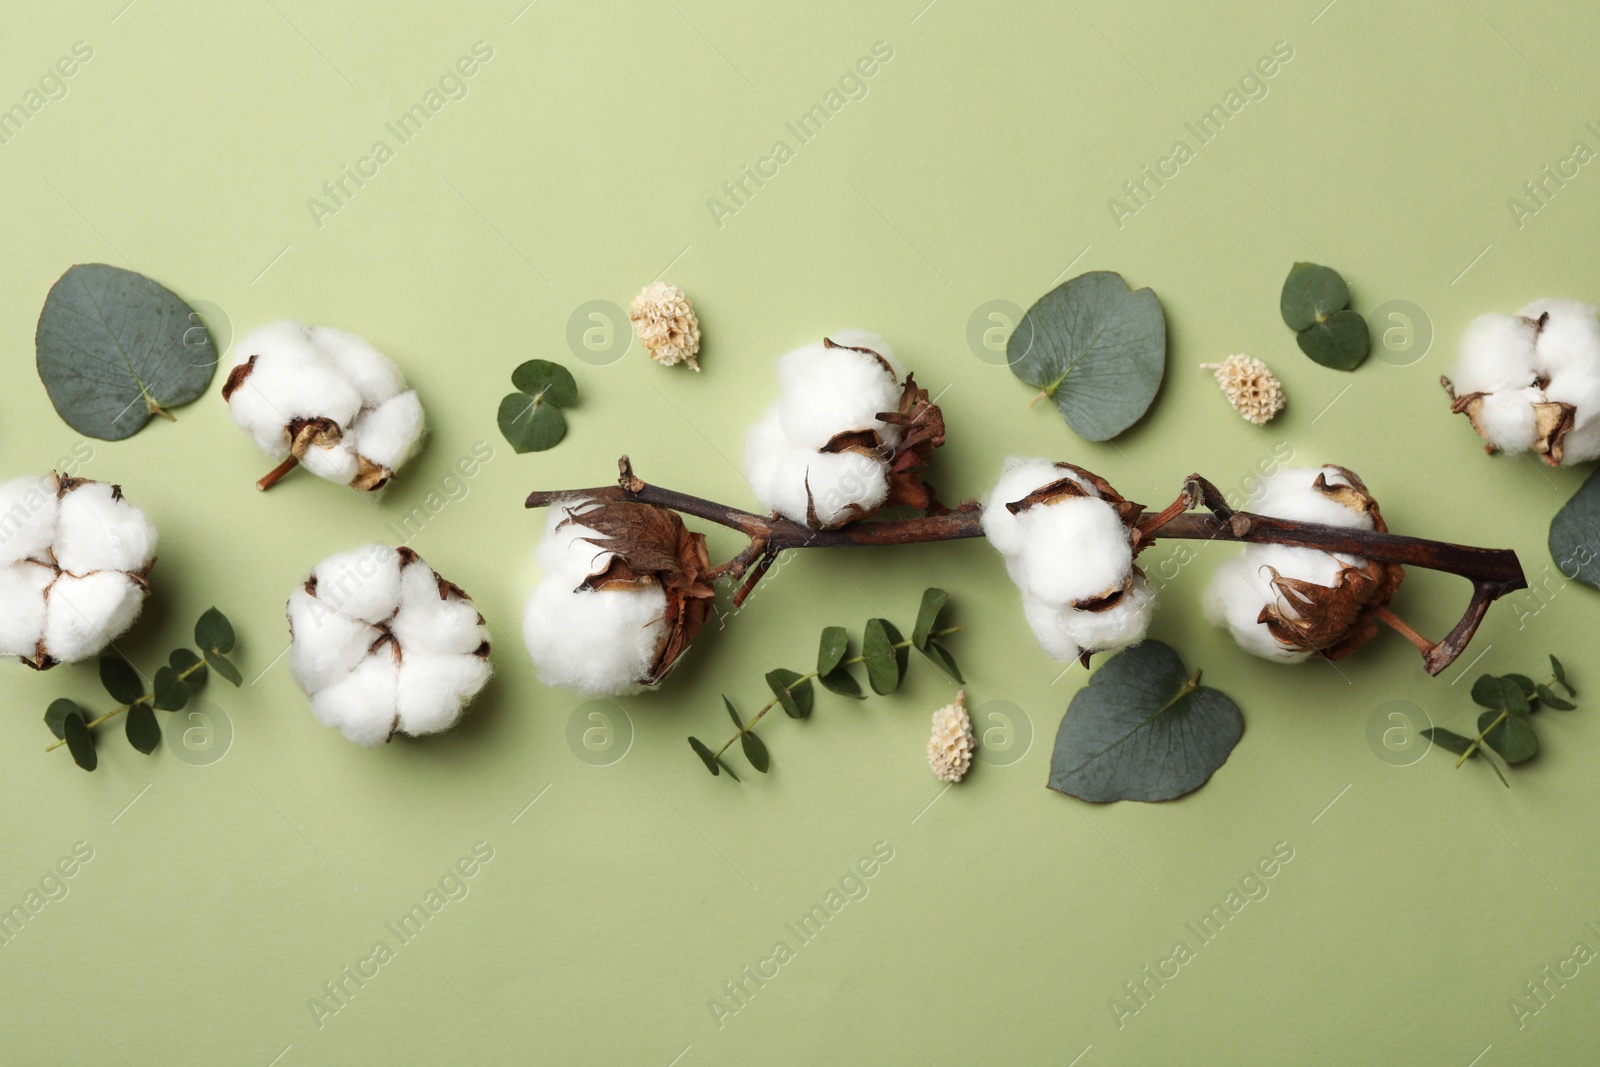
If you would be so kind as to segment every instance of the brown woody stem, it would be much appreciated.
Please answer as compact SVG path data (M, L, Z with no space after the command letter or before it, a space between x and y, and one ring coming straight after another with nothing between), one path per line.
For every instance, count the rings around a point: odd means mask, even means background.
M1196 474L1187 478L1182 496L1162 512L1144 514L1139 524L1141 536L1295 546L1461 575L1474 585L1463 617L1443 640L1431 644L1386 609L1376 616L1398 630L1421 650L1428 674L1437 675L1464 651L1493 600L1528 586L1521 566L1513 550L1477 548L1389 533L1280 519L1232 509L1213 484ZM569 499L622 500L650 504L707 520L745 534L753 545L715 570L717 578L750 575L734 599L740 604L779 553L791 549L903 545L983 537L978 504L968 500L946 514L894 520L859 521L835 530L815 530L786 518L764 516L645 483L634 475L627 456L623 456L619 484L601 488L531 493L526 502L528 508L549 506ZM1211 514L1188 511L1195 506L1204 506Z
M256 486L259 491L265 491L271 488L298 465L298 458L292 454L287 457L276 467L256 482Z

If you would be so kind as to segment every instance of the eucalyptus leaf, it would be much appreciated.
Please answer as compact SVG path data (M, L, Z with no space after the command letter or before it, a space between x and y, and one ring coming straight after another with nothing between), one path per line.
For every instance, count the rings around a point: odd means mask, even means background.
M126 713L125 733L130 744L139 751L147 755L153 752L161 740L161 731L154 712L149 704L137 703Z
M169 657L169 664L180 676L192 668L197 668L182 681L192 690L199 688L206 681L207 670L200 656L190 649L180 648L174 650Z
M168 711L181 710L187 703L189 696L189 689L178 676L178 672L169 666L163 666L156 671L153 682L153 695L155 708Z
M103 440L122 440L139 431L155 413L171 418L168 409L192 402L208 390L218 361L216 347L198 314L173 292L141 274L104 264L84 264L71 267L51 288L39 319L36 335L36 368L59 415L77 432Z
M1491 728L1500 713L1486 710L1480 715L1478 725L1480 733L1486 731L1485 742L1509 764L1514 765L1527 761L1537 754L1539 746L1537 737L1532 727L1526 720L1515 715L1509 715Z
M785 712L792 718L803 719L809 717L814 705L814 690L810 679L802 680L801 676L795 672L785 669L776 669L766 674L766 681Z
M1509 673L1500 677L1512 682L1517 685L1527 699L1531 700L1536 692L1536 686L1533 680L1528 676L1516 673Z
M1549 657L1555 681L1568 691L1569 696L1576 697L1576 692L1567 681L1563 665L1552 653Z
M947 673L958 683L964 684L964 680L953 658L940 642L930 640L921 651L923 655Z
M76 764L86 771L93 771L97 765L97 756L92 735L83 716L78 714L70 714L63 721L63 738Z
M866 699L856 679L847 668L840 666L825 674L819 675L818 680L824 687L835 693L859 699Z
M1458 755L1465 754L1472 745L1474 740L1441 727L1424 728L1420 733L1429 739L1432 743L1449 752ZM1477 758L1480 750L1474 749L1470 758Z
M1493 676L1485 674L1476 679L1471 692L1471 697L1475 703L1494 712L1505 711L1515 715L1525 715L1529 713L1530 707L1521 687L1510 678Z
M543 451L556 445L564 438L567 428L565 418L559 408L545 400L519 392L506 395L500 405L497 418L502 433L518 454Z
M719 758L715 761L722 771L728 774L728 776L738 783L741 780L731 767L723 760Z
M1351 309L1334 312L1325 322L1316 323L1298 333L1297 342L1302 351L1314 361L1329 368L1348 371L1354 369L1364 361L1370 352L1370 337L1367 324L1360 314Z
M534 359L520 365L512 372L512 383L520 391L558 407L570 407L578 402L578 387L572 375L565 367L549 361Z
M212 607L202 614L195 626L194 635L197 646L202 650L211 650L225 654L232 651L235 646L235 633L229 620L216 608Z
M207 649L204 654L205 661L209 667L237 687L243 684L242 676L235 666L225 656Z
M902 639L888 620L873 618L866 625L863 638L863 655L868 674L869 683L874 691L881 695L888 695L898 688L905 668L906 650L893 647Z
M131 704L140 700L145 694L144 685L134 668L125 660L113 654L102 655L99 661L99 675L103 685L112 698L122 704Z
M828 626L821 633L817 670L818 675L830 675L839 665L848 650L848 633L844 627L836 626Z
M1085 440L1105 442L1137 423L1153 403L1164 375L1167 342L1165 317L1157 296L1148 288L1130 291L1122 277L1114 272L1091 272L1067 281L1043 296L1027 312L1008 340L1007 359L1015 375L1053 400L1070 427Z
M720 774L719 762L710 749L696 738L691 736L687 739L691 747L713 776Z
M1571 578L1600 589L1600 469L1588 477L1577 491L1552 519L1548 537L1548 549L1564 577Z
M1280 298L1280 309L1284 322L1293 330L1299 332L1349 306L1350 300L1347 284L1338 272L1326 266L1307 262L1295 262L1285 281Z
M767 748L757 735L748 732L741 735L741 745L747 759L758 772L767 773L770 765L770 758Z
M57 739L63 738L63 723L68 715L77 715L87 720L88 714L75 702L66 698L58 698L49 705L43 720Z
M1538 696L1542 703L1560 711L1570 711L1575 709L1575 705L1568 701L1557 696L1549 686L1540 683L1536 688Z
M1052 756L1049 788L1098 804L1118 800L1163 801L1180 797L1203 786L1227 758L1243 734L1243 716L1235 703L1219 690L1199 685L1199 671L1190 677L1176 651L1159 641L1148 639L1109 658L1073 698L1059 728Z
M930 586L924 592L912 634L912 643L919 651L924 649L942 611L948 599L948 595L945 590Z
M738 730L743 731L745 725L739 714L729 699L724 694L723 698L725 706L734 724Z

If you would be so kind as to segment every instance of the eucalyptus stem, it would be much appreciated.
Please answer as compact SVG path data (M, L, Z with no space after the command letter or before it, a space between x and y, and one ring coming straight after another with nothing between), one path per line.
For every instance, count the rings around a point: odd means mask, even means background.
M752 733L756 724L774 707L779 704L779 699L775 697L764 706L731 738L712 755L718 759L737 741L747 733ZM784 687L785 691L792 694L796 687L816 679L820 672L815 671L798 678ZM929 633L929 637L942 637L959 631L963 628L958 625ZM840 660L838 667L866 662L865 654ZM895 649L909 649L913 644L913 640L907 639L889 646Z
M1509 710L1502 710L1498 716L1471 742L1458 760L1456 767L1461 767L1483 744L1487 735L1509 717Z
M91 731L114 717L127 711L138 704L153 702L155 694L153 689L138 700L120 706L87 723L86 728ZM206 666L205 659L201 659L177 674L178 680L185 681L193 674ZM50 752L66 744L64 737L47 746L45 751Z

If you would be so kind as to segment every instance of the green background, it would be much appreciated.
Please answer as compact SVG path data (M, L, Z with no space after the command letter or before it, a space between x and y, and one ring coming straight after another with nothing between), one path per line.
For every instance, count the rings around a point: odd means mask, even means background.
M104 706L92 667L4 668L2 906L18 903L78 840L95 855L0 953L5 1063L1057 1063L1572 1063L1592 1061L1600 965L1586 965L1521 1029L1506 1002L1580 941L1600 949L1593 705L1538 716L1545 751L1504 790L1487 769L1426 755L1386 702L1465 731L1477 672L1540 671L1546 652L1561 654L1586 701L1595 690L1596 595L1548 570L1547 521L1587 473L1485 455L1437 386L1469 318L1547 295L1599 297L1600 164L1590 163L1519 226L1506 201L1582 143L1600 149L1595 9L1574 3L1122 3L742 5L730 2L389 4L97 2L8 7L0 20L0 105L8 108L81 39L95 54L0 151L0 340L9 375L0 399L1 476L43 472L78 451L81 475L120 483L163 532L153 598L119 649L147 669L214 603L236 621L244 689L212 683L210 720L190 724L197 753L142 757L111 732L93 776L45 747L44 706L60 694ZM776 355L850 324L881 330L943 405L950 432L930 476L948 499L981 495L1008 454L1044 454L1090 466L1135 499L1162 506L1196 469L1235 493L1272 457L1345 464L1364 476L1396 531L1517 550L1537 586L1494 608L1463 662L1430 680L1410 645L1388 633L1344 663L1281 667L1248 657L1202 620L1200 594L1224 547L1202 547L1166 581L1153 630L1244 708L1245 738L1208 786L1176 804L1091 807L1044 790L1054 728L1084 677L1038 652L998 558L980 543L809 554L789 560L725 626L714 622L661 692L597 707L539 685L519 639L540 516L519 505L528 490L606 484L622 451L653 482L746 506L741 435L773 396ZM403 366L431 415L428 447L380 501L298 474L263 496L252 484L271 465L232 424L216 391L123 443L83 442L55 416L33 371L33 325L51 282L71 264L98 260L142 270L201 307L223 335L289 316L364 333ZM494 631L495 681L450 734L365 751L314 723L284 664L283 600L305 571L329 553L396 536L389 523L455 487L411 545L476 599ZM946 795L923 761L928 717L953 688L919 659L900 694L857 705L824 694L810 722L766 721L773 773L712 780L683 741L728 735L719 693L754 711L768 668L809 664L819 628L884 615L908 628L921 588L948 587L972 706L1018 712L981 720L992 759ZM1146 420L1112 443L1087 445L967 333L986 301L1028 306L1060 279L1106 268L1159 293L1170 321L1168 380ZM706 334L701 375L568 347L569 318L590 300L620 305L662 272L694 298ZM1302 358L1276 312L1281 278L1299 258L1331 262L1390 345L1348 376ZM513 366L535 356L571 366L584 395L557 450L517 457L493 424ZM493 59L320 228L306 204L480 40ZM495 858L320 1029L309 1003L480 841ZM1120 1028L1110 1005L1280 841L1294 854L1268 887ZM1107 201L1159 159L1280 40L1294 58L1120 228ZM1236 418L1199 364L1240 350L1267 360L1285 383L1290 407L1265 429ZM880 841L894 856L809 945L786 930ZM785 130L881 40L894 54L809 144ZM1437 637L1466 603L1459 579L1413 571L1395 607ZM720 1028L707 1002L782 939L796 956ZM706 201L783 138L794 156L719 227ZM469 482L444 481L480 441L494 454ZM567 736L574 715L601 751L577 758ZM1399 751L1368 740L1374 718Z

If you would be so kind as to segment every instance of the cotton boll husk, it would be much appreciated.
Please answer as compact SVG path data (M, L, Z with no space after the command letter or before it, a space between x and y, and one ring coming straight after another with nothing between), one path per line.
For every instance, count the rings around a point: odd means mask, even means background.
M1534 327L1519 316L1488 313L1473 319L1462 337L1458 361L1450 376L1456 395L1523 387L1530 384L1534 377Z
M479 612L471 602L454 597L441 597L437 578L431 568L419 561L404 566L401 577L401 606L389 626L396 639L407 652L431 656L469 657L488 639L487 628L480 620Z
M381 623L394 614L399 605L400 587L400 556L395 550L385 545L372 544L327 558L315 567L316 595L323 606L370 623Z
M46 617L45 591L56 577L52 568L22 561L0 567L0 631L0 656L34 657L45 627Z
M353 670L365 657L382 635L374 626L335 611L301 588L291 595L286 610L291 629L290 669L293 676L304 692L315 693L330 686Z
M854 504L869 512L883 505L888 495L888 465L886 461L854 452L830 453L794 451L779 463L773 486L772 508L786 517L803 524L809 522L808 503L815 512L817 523L821 528L831 528L861 517L861 512L850 508Z
M337 727L348 740L369 747L386 740L393 732L398 696L399 667L390 655L368 656L343 679L311 696L311 707L314 718L324 726Z
M0 563L10 563L29 558L45 559L54 536L58 509L55 481L49 476L24 476L0 484Z
M408 653L399 667L396 708L401 720L400 727L406 733L419 736L439 732L455 724L461 716L464 703L477 695L489 679L491 669L487 660L469 655L428 656Z
M535 550L535 561L548 578L562 577L570 588L575 587L589 576L603 570L614 554L603 551L586 538L600 537L596 531L577 522L566 523L570 514L575 514L581 519L582 513L594 506L592 501L576 499L570 502L558 502L547 508L545 533Z
M363 338L353 333L327 326L311 326L308 332L310 342L333 363L339 372L357 391L365 408L376 409L405 390L404 377L397 365Z
M778 360L779 415L784 434L794 446L819 450L841 431L876 430L887 445L899 440L901 428L880 422L877 413L897 411L901 394L897 366L893 371L873 356L844 347L827 347L821 341L787 353Z
M44 633L45 644L51 656L61 663L72 663L95 655L130 626L139 613L145 598L145 589L121 571L100 571L82 576L64 574L57 578L48 595Z
M1321 468L1281 468L1263 480L1261 496L1251 510L1259 514L1295 521L1318 523L1356 529L1372 529L1374 524L1370 516L1345 506L1314 487L1319 473L1330 486L1349 486L1349 481L1337 468L1326 466Z
M1227 627L1241 648L1256 655L1285 662L1300 662L1310 657L1311 652L1282 646L1271 634L1265 624L1257 621L1263 607L1279 602L1292 614L1295 606L1292 600L1280 597L1271 585L1272 570L1283 576L1331 587L1335 584L1344 566L1355 562L1353 558L1305 548L1276 545L1249 545L1235 558L1219 565L1203 598L1204 612L1213 623Z
M666 593L659 585L574 591L567 576L554 572L539 582L528 602L524 620L524 640L543 684L587 696L624 694L637 691L653 664L665 632Z
M1023 587L1036 599L1062 607L1072 600L1096 597L1123 585L1132 564L1132 549L1127 529L1112 504L1097 498L1072 497L1033 506L1018 515L1023 541L1019 559Z
M897 376L904 377L905 368L902 362L898 359L888 341L881 334L855 327L847 327L826 335L837 345L848 347L870 349L880 354L891 364Z
M1020 500L1042 486L1067 478L1088 489L1083 480L1073 472L1058 467L1051 461L1040 458L1009 457L1004 461L1000 478L981 511L981 525L990 543L1007 558L1020 556L1025 540L1020 518L1009 511L1006 505Z
M62 570L79 574L94 570L142 571L149 566L155 554L158 533L142 511L118 496L110 484L94 482L79 485L60 500L54 547L55 559Z
M361 416L355 430L354 450L371 461L392 470L402 465L414 454L420 442L424 426L424 412L415 391L406 391L394 396Z

